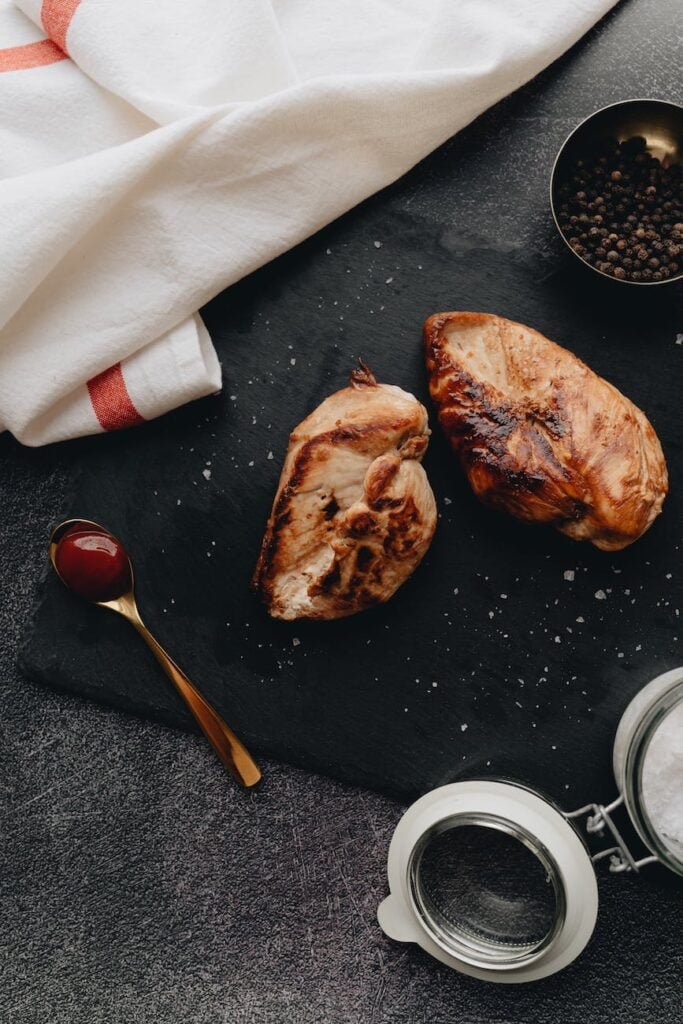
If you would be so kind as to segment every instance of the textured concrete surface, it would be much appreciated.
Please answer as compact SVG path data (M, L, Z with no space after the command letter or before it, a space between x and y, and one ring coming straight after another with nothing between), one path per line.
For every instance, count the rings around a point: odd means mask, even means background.
M264 785L247 796L230 784L201 740L40 689L17 676L16 649L44 562L47 526L62 501L70 446L31 453L0 437L0 1022L11 1024L274 1024L291 1021L297 1024L578 1024L681 1022L683 964L680 883L656 869L632 879L600 873L601 912L594 939L580 961L557 978L522 989L486 986L452 973L416 950L385 941L375 922L376 906L385 893L385 851L402 808L381 797L273 764L267 765ZM648 67L637 70L643 93L665 94L671 87L677 32L665 28L680 9L675 0L631 0L613 17ZM613 51L600 31L586 44L601 53L600 73L586 81L567 64L576 81L576 108L566 111L570 121L590 107L628 94L620 76L633 57L629 48Z
M386 941L375 923L376 907L386 891L384 857L401 808L382 797L270 763L261 789L246 796L229 782L202 740L41 689L19 677L14 666L16 647L44 561L44 543L51 514L64 498L61 468L69 458L68 447L28 453L6 437L0 439L1 574L0 611L0 1020L5 1024L256 1024L371 1024L542 1024L679 1022L682 1001L681 886L663 871L649 871L635 879L600 874L601 913L595 937L580 961L558 977L523 989L487 986L455 974L415 949Z

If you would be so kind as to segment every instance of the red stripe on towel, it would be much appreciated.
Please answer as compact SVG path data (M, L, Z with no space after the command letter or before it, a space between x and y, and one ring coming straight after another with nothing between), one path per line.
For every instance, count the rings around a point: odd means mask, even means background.
M89 380L87 385L92 405L100 424L105 431L114 431L141 424L145 421L134 405L127 390L120 363L117 363Z
M74 14L82 0L43 0L41 11L41 21L46 32L51 38L63 51L68 52L66 41L67 32Z
M50 39L44 39L30 43L0 50L0 72L20 70L51 64L66 59L67 55Z

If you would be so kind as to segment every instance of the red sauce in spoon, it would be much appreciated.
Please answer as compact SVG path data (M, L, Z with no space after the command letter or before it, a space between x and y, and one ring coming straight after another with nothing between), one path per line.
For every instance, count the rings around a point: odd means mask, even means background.
M129 591L132 585L130 565L127 553L115 537L103 530L84 524L75 524L62 535L57 544L55 562L58 573L67 586L80 596L92 601L104 601L116 599Z

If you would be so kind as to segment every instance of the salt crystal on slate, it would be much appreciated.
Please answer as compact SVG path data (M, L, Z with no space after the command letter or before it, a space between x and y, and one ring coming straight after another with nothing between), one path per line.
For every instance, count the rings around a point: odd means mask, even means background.
M594 595L597 600L605 600L607 596L604 590L600 589L595 592L595 595Z
M644 803L649 817L659 834L667 839L678 851L678 856L683 856L683 702L679 702L665 717L651 740L643 766L642 785Z

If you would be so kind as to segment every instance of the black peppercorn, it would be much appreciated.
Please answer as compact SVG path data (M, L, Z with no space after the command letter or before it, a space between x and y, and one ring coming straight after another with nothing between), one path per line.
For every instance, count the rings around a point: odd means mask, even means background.
M591 161L584 157L575 161L567 177L558 184L558 222L562 233L575 253L592 266L617 280L658 282L677 275L683 250L683 169L680 165L663 166L657 158L647 152L646 140L641 136L634 136L620 143L613 139L604 139Z

